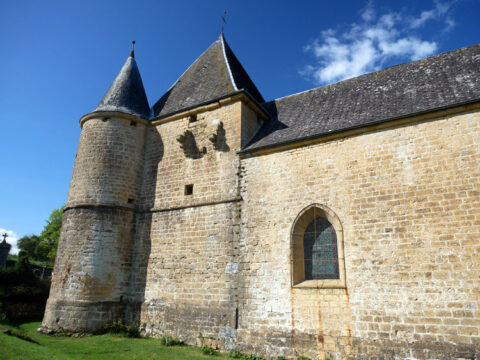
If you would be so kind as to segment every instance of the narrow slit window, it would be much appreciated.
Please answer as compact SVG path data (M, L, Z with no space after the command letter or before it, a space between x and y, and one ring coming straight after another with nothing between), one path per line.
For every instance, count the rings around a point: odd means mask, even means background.
M189 116L189 121L190 123L198 121L197 120L197 115L195 114Z
M134 121L131 121L130 126L136 127L135 126L138 124Z

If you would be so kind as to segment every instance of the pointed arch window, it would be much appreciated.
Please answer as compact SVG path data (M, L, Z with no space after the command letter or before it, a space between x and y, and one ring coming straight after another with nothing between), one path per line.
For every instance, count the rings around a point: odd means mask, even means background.
M295 221L292 230L292 285L296 287L335 288L340 288L345 287L345 275L343 245L343 231L340 221L334 212L327 207L319 204L313 204L302 210Z

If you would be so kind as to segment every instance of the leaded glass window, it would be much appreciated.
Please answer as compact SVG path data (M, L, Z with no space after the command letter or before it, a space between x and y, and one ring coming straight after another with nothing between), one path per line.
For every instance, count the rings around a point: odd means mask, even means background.
M304 254L305 276L305 280L330 279L339 279L339 269L336 231L330 222L326 219L321 217L317 217L310 222L305 231L304 236Z

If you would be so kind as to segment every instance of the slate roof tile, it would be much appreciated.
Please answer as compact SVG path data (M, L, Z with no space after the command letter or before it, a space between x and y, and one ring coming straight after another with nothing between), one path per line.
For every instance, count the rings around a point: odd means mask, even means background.
M153 107L153 117L165 116L193 106L198 105L214 100L243 89L250 93L259 103L263 103L264 99L230 48L222 34L187 70L155 104Z
M245 152L300 140L306 138L323 136L331 133L431 111L470 102L480 101L480 45L475 45L420 60L398 65L368 74L272 101L263 105L272 117L264 125L246 148Z
M119 73L108 90L99 104L94 111L116 111L134 115L147 119L150 117L150 109L138 67L135 60L133 50L126 61Z

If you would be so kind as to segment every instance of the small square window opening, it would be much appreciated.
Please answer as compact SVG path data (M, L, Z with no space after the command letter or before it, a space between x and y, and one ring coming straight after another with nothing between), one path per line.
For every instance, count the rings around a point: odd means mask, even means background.
M186 185L185 188L185 195L192 195L193 193L193 184L188 184L190 185Z

